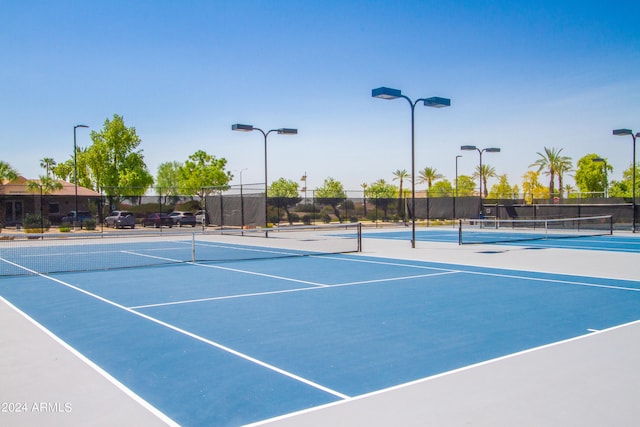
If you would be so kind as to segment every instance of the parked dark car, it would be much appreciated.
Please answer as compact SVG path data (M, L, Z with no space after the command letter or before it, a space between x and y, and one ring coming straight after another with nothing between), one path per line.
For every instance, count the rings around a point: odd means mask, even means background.
M62 224L73 224L78 222L82 224L83 223L88 220L92 220L93 216L87 211L78 211L78 213L76 216L76 211L70 211L63 217L61 219Z
M126 227L135 228L135 216L132 212L128 211L121 211L117 210L113 211L106 217L104 222L106 227L122 228Z
M142 227L147 227L148 226L158 228L163 226L167 226L171 228L173 225L173 220L168 214L162 213L152 213L142 220Z
M196 218L193 212L187 211L174 211L168 215L173 219L173 223L181 227L184 225L195 227L196 223Z

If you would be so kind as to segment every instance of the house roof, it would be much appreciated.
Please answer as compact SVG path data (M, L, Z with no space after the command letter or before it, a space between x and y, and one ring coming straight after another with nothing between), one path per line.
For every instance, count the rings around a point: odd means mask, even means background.
M28 182L40 182L39 178L34 180L20 176L16 179L11 181L3 180L0 186L0 195L9 196L33 196L34 192L28 188ZM53 191L47 194L58 196L75 196L75 184L60 180L54 180L62 185L62 189ZM78 197L100 197L101 194L90 189L78 185L77 190Z

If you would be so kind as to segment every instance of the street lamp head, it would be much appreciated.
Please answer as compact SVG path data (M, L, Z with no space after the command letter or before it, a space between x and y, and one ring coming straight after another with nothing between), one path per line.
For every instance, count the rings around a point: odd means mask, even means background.
M232 130L234 131L238 131L249 132L254 130L254 128L252 125L240 124L233 124L232 126Z
M89 128L89 126L85 125L75 125L74 128Z
M490 147L492 148L488 148L484 149L484 151L489 152L500 152L501 150L500 148Z
M287 128L281 128L276 130L278 134L293 135L298 133L298 131L297 129Z
M372 90L372 97L377 98L385 99L389 99L389 100L398 98L402 96L401 90L384 87L380 87Z
M473 145L465 145L460 147L461 150L466 151L477 150L477 147Z
M615 129L617 130L613 130L613 135L616 136L622 136L633 135L633 131L629 129Z
M451 103L451 100L447 98L436 97L432 97L424 100L424 106L432 107L435 108L439 108L450 107Z
M595 162L605 162L606 164L606 161L602 158L593 158L592 161Z

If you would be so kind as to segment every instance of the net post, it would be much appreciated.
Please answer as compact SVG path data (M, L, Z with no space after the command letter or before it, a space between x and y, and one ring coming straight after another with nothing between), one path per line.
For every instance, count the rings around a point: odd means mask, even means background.
M362 223L358 222L357 227L357 252L362 252Z
M196 262L195 249L195 232L192 232L191 252L192 257L192 263L194 263Z
M549 227L548 222L547 220L544 221L545 233L545 240L549 239L548 238Z
M462 245L462 219L459 219L458 222L458 244L461 245Z
M610 215L609 218L609 229L610 235L613 235L613 215Z

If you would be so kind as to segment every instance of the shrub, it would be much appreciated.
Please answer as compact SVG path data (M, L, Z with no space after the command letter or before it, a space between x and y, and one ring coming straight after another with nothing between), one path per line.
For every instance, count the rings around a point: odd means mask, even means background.
M40 214L33 214L27 213L24 217L23 223L23 227L26 232L30 232L26 230L37 230L32 232L39 233L46 230L49 230L50 226L50 223L48 219L43 219Z
M290 213L289 217L289 221L290 223L299 222L300 220L300 218L298 214L294 213Z
M62 232L70 232L71 230L70 226L66 225L63 225L59 227L59 231Z
M322 217L322 221L327 224L331 222L331 218L330 215L326 214L325 213Z
M96 220L94 219L88 219L83 222L82 225L86 230L95 230L96 228Z

